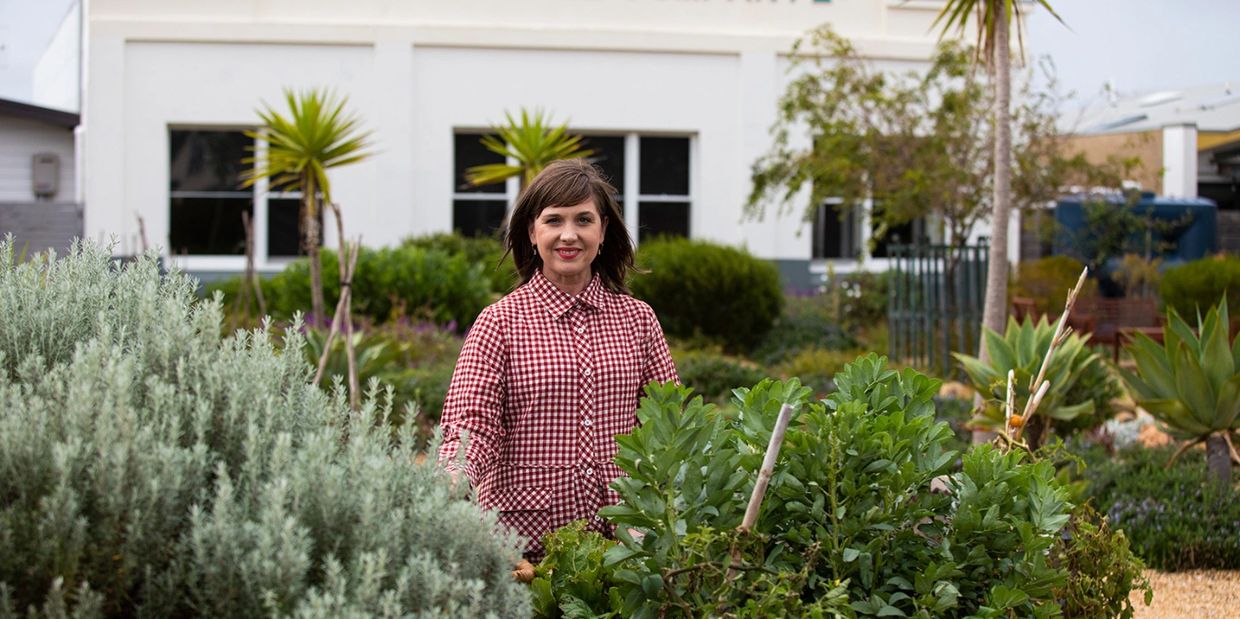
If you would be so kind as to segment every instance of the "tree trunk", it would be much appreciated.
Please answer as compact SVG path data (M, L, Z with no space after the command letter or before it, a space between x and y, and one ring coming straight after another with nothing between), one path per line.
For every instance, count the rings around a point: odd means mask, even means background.
M1232 484L1231 458L1226 441L1221 434L1216 433L1208 438L1206 442L1207 461L1209 476L1215 483L1221 486L1228 487Z
M317 199L317 190L313 177L307 175L302 185L303 191L302 223L304 231L304 247L310 262L310 266L312 314L313 318L310 324L315 325L325 324L328 319L325 313L325 307L319 251L319 242L320 236Z
M1010 19L1001 9L996 17L994 37L993 80L996 91L994 115L994 181L991 223L992 230L982 327L1003 333L1007 316L1008 236L1011 190L1010 63ZM973 443L987 442L993 433L974 432ZM979 338L979 356L983 363L989 361L983 338Z

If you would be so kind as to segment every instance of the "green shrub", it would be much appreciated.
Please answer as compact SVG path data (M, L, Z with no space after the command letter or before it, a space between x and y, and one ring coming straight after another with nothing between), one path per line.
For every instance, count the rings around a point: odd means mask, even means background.
M746 351L756 346L771 328L782 307L783 298L778 271L772 263L756 258L742 250L708 242L683 239L661 239L642 243L637 253L637 264L650 272L631 277L630 285L634 295L650 304L668 335L684 339L705 339L722 345L729 352Z
M504 256L504 248L500 240L487 237L467 237L457 233L444 233L440 232L406 239L401 242L402 246L441 251L454 255L463 255L469 262L479 264L490 281L490 288L493 293L503 294L513 289L519 282L519 276L511 256L504 258L502 265L500 261Z
M1201 259L1168 269L1163 275L1160 287L1160 296L1166 306L1174 309L1183 316L1191 318L1197 315L1199 311L1204 314L1210 307L1217 305L1226 294L1229 307L1240 307L1240 258L1227 257Z
M1017 267L1014 280L1009 288L1011 297L1026 297L1034 300L1040 315L1057 315L1062 313L1068 292L1074 287L1085 265L1072 257L1060 255L1020 262ZM1085 298L1097 292L1097 281L1088 279L1081 294Z
M821 296L836 306L839 326L847 331L864 328L887 322L889 285L892 278L891 271L871 272L860 271L846 274L835 274L826 281Z
M939 383L909 370L898 373L885 368L885 361L872 355L859 359L836 375L837 389L824 403L808 402L809 391L798 384L764 382L740 392L739 414L732 420L675 385L650 386L638 412L641 426L619 439L617 462L629 475L614 482L623 502L602 512L616 525L621 544L606 553L617 589L606 609L628 616L908 616L912 617L1047 616L1055 610L1053 589L1066 580L1066 573L1047 564L1047 555L1068 519L1069 506L1050 462L1026 463L1021 452L1002 453L986 444L963 455L962 469L948 478L953 497L931 491L931 479L948 474L958 454L946 449L952 431L932 416ZM798 415L788 430L753 535L737 531L778 411L784 402L798 407ZM644 534L638 539L626 533L629 526Z
M1152 602L1153 591L1148 580L1143 573L1144 564L1134 556L1123 532L1112 528L1102 516L1087 503L1074 508L1069 522L1051 554L1055 565L1064 569L1070 574L1068 580L1056 590L1055 598L1060 601L1064 617L1105 617L1131 619L1135 613L1129 594L1135 590L1143 590L1146 607Z
M835 389L834 377L844 366L855 359L860 354L856 351L847 351L827 350L819 348L808 348L799 352L789 359L774 368L774 373L786 379L795 377L804 385L812 389L817 396L824 397Z
M709 401L715 403L724 403L732 397L732 390L735 386L755 383L764 377L762 370L755 366L742 360L723 354L716 349L690 350L675 348L671 351L681 383L693 389Z
M414 323L406 317L378 325L363 324L354 332L355 352L360 384L364 389L372 378L393 389L392 407L395 412L393 422L399 424L405 420L405 408L413 404L421 416L419 420L428 429L438 422L462 339L453 332L429 323ZM334 341L325 371L324 386L331 385L333 380L347 381L347 359L343 335L339 334ZM317 367L326 337L326 330L314 329L306 332L307 346L302 350L308 363Z
M1240 490L1208 484L1204 453L1200 449L1189 450L1170 468L1165 467L1173 448L1153 449L1134 447L1093 465L1084 473L1090 482L1089 491L1094 498L1099 510L1107 514L1110 525L1125 532L1134 551L1152 568L1170 571L1194 569L1240 569Z
M483 267L462 255L410 246L377 249L365 248L360 252L353 287L353 317L382 322L406 315L464 330L491 300L490 280L483 275ZM278 320L289 320L297 311L308 312L310 307L309 262L303 259L292 263L262 284L269 314ZM321 254L325 300L333 313L340 294L339 271L336 252L324 249ZM207 290L234 294L240 285L238 278L210 285ZM231 303L231 297L226 297L226 304Z
M529 616L529 597L508 575L518 554L514 540L494 535L495 519L455 492L432 463L418 464L411 429L389 432L386 407L368 397L359 413L350 413L342 391L330 396L308 384L310 370L299 354L279 354L265 331L245 332L220 340L221 307L215 302L196 302L192 281L176 273L162 277L152 257L117 271L105 251L88 247L52 264L13 264L11 243L0 250L0 381L0 616L32 615L225 617L418 615L463 616ZM303 345L297 329L288 329L287 351Z
M786 300L783 310L771 329L752 355L759 363L768 366L783 362L807 349L842 350L856 349L858 343L841 325L838 306L829 295L817 295L810 297L791 297Z

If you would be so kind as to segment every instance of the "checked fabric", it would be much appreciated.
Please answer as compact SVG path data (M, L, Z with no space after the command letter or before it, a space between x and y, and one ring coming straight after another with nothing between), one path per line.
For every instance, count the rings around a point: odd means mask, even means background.
M600 507L618 502L618 496L607 486L623 472L611 462L618 449L613 437L632 431L643 384L678 379L656 316L645 302L604 289L597 274L583 291L574 297L553 286L539 271L530 281L483 311L469 331L453 373L442 416L443 441L437 460L447 471L461 470L477 490L480 506L499 510L499 522L527 538L526 557L536 561L543 555L541 536L576 519L589 519L591 528L608 535L612 533L597 513Z

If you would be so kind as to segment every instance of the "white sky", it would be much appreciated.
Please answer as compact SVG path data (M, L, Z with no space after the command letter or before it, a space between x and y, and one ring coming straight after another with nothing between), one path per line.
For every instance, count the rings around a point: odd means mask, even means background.
M1240 0L1054 0L1050 1L1068 25L1064 27L1039 8L1030 15L1026 43L1029 53L1052 56L1064 91L1073 91L1086 100L1096 97L1109 79L1121 93L1169 89L1231 81L1240 84ZM68 9L77 0L0 0L0 97L25 101L31 99L32 70Z
M1087 101L1098 96L1109 79L1120 94L1191 87L1230 81L1240 86L1240 2L1233 0L1050 0L1050 4L1063 19L1066 25L1060 23L1039 7L1031 13L1027 25L1026 47L1033 55L1050 55L1054 62L1062 90L1075 92L1078 98Z

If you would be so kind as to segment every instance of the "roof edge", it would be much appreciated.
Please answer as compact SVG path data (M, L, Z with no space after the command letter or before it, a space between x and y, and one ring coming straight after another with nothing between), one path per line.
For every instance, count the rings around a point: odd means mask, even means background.
M73 129L80 124L80 114L44 107L37 105L8 99L0 98L0 115L8 115L41 122L66 129Z

